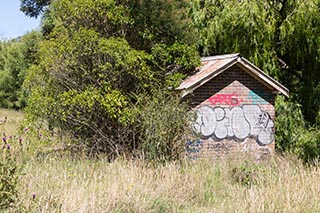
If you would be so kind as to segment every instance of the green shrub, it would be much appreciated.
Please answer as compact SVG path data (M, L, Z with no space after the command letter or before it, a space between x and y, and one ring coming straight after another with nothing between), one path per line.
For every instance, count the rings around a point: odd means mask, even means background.
M305 124L304 119L301 112L301 105L289 101L285 101L284 97L278 97L276 103L276 110L277 114L276 119L276 144L278 151L286 152L290 152L295 154L306 162L313 161L320 158L320 134L319 127L309 127Z
M18 166L17 159L10 151L10 146L11 145L7 144L1 149L0 154L1 154L0 167L0 210L3 210L8 209L14 205L14 204L17 200L18 194L17 190L18 176L20 167Z
M276 145L278 150L282 151L286 151L293 150L298 143L300 135L305 131L305 124L303 116L301 111L301 107L299 104L285 100L285 98L281 96L277 97L275 108L276 107Z
M319 129L315 128L310 128L306 130L298 137L298 142L296 145L294 150L294 154L296 154L302 159L306 162L309 162L318 161L320 157L320 133Z
M175 95L169 95L162 91L156 91L152 99L146 96L140 98L138 106L136 109L136 127L139 132L139 144L138 149L139 153L144 159L149 160L163 161L170 160L177 160L185 150L186 136L189 130L188 119L188 108L186 104L180 102L180 98Z

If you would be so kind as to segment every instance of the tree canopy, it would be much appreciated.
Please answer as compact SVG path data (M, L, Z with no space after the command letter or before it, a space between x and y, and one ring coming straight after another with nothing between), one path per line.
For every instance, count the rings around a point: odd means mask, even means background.
M184 24L182 19L177 19L173 9L167 10L172 7L169 1L138 1L133 10L130 6L131 1L99 0L95 1L87 0L61 0L52 2L48 8L49 15L52 28L47 33L44 40L40 43L38 63L30 68L24 84L30 93L27 110L34 117L40 117L48 120L50 125L70 132L81 141L83 141L92 148L103 150L111 155L127 152L139 146L149 134L143 134L144 127L141 118L142 109L137 113L139 106L141 97L153 97L159 89L166 91L175 87L188 71L192 71L199 62L199 57L194 47L187 44L177 29ZM166 27L148 12L157 8L167 12L163 19L167 20ZM149 19L142 25L139 12L146 13ZM155 38L143 38L146 31ZM149 4L154 3L155 8ZM181 125L180 129L185 127Z
M26 73L27 69L34 63L37 56L38 46L37 46L41 39L41 34L35 31L25 35L18 39L10 41L0 41L0 106L8 108L20 109L25 107L26 103L25 97L26 95L25 91L22 86Z
M45 7L49 5L52 1L53 0L21 0L20 9L23 12L27 15L31 17L35 17L36 18L44 12Z
M290 90L291 98L301 104L303 113L308 122L312 124L316 122L320 110L319 97L320 93L319 88L320 76L318 72L320 64L320 57L319 53L320 45L320 24L319 20L320 14L319 0L278 0L266 1L260 0L246 1L230 0L232 1L220 0L195 0L191 2L190 12L193 26L197 29L198 40L197 42L199 50L202 55L212 55L239 52L259 67L286 86Z

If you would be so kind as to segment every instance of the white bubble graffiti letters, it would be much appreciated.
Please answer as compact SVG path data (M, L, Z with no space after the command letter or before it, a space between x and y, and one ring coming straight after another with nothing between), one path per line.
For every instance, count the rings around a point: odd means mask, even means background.
M237 106L232 108L226 108L218 107L212 108L209 106L204 106L200 107L197 111L197 117L196 121L192 125L193 131L202 138L205 139L210 137L216 139L235 138L239 140L243 140L248 137L252 136L256 137L258 143L263 144L269 144L273 141L274 137L274 123L270 116L267 112L262 112L258 105L245 105L241 106Z
M193 131L198 135L202 136L203 137L208 137L212 135L216 125L216 115L213 111L211 107L207 106L202 106L197 112L197 118L195 122L192 126L193 127Z

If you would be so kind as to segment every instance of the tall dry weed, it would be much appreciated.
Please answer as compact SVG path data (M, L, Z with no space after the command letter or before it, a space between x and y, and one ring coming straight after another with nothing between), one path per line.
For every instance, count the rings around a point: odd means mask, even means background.
M298 160L287 157L275 156L267 162L255 162L249 159L243 160L237 159L215 160L186 161L181 163L170 162L164 165L153 166L137 161L118 160L109 164L106 159L91 160L84 157L76 160L66 157L62 159L50 158L39 161L35 159L28 162L20 189L25 197L26 206L39 212L50 212L54 211L69 212L178 212L303 212L318 212L320 208L320 173L317 166L306 167ZM245 185L236 175L235 170L244 172L250 183ZM31 197L32 193L36 193L36 199Z

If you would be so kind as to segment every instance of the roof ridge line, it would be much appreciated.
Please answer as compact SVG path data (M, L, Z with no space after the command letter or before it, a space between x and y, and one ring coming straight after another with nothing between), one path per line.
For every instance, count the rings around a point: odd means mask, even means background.
M213 56L203 57L202 56L201 61L208 61L221 59L234 58L241 57L240 54L241 53L232 53L234 54L229 54L219 55Z

